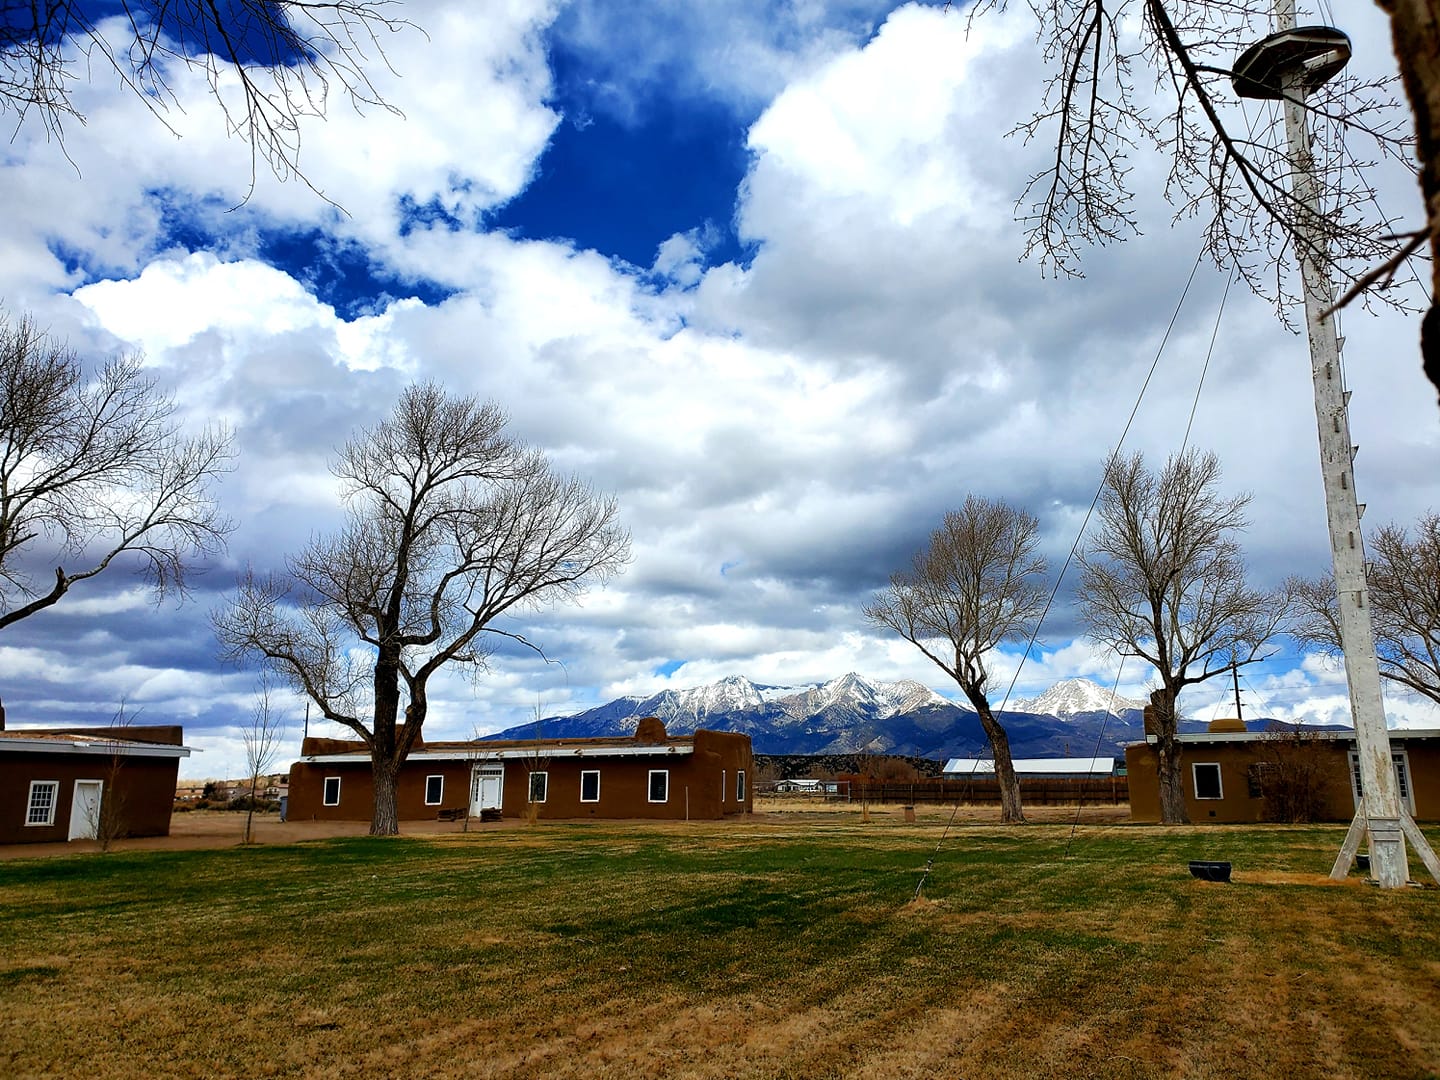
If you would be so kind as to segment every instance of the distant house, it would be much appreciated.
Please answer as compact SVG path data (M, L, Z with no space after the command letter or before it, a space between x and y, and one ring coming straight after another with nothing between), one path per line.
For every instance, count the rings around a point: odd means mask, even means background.
M774 792L781 793L816 795L826 795L837 794L841 789L838 781L830 780L793 778L779 781L774 784Z
M717 819L752 809L753 760L749 735L701 730L690 736L669 736L658 717L641 719L633 737L417 743L403 765L396 785L399 820L433 820L439 815L492 812L511 818L531 813L543 819ZM369 752L358 741L306 738L302 745L302 757L290 769L287 820L369 820L373 811L373 788Z
M1104 779L1115 774L1115 760L1111 757L1081 758L1015 758L1011 762L1019 779ZM995 774L994 759L951 758L947 761L942 771L945 780L993 779Z
M1187 811L1191 821L1252 822L1267 820L1266 784L1284 754L1298 752L1273 734L1245 731L1239 721L1222 719L1211 724L1209 732L1178 735L1181 752L1181 773ZM1360 791L1358 750L1353 729L1339 728L1306 732L1304 752L1313 756L1321 820L1348 821L1353 817ZM1440 729L1397 729L1389 732L1393 766L1401 799L1414 818L1440 821ZM1155 746L1142 741L1126 747L1132 820L1160 821L1158 762Z
M109 836L168 836L180 758L189 757L181 726L133 726L121 728L85 728L0 730L0 843L47 842L97 838L103 822Z

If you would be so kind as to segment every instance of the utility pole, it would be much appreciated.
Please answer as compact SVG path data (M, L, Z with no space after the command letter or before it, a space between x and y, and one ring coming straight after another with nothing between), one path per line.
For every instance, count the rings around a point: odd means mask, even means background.
M1347 875L1362 837L1367 835L1372 873L1382 888L1401 887L1410 879L1405 843L1407 837L1432 874L1440 880L1440 863L1400 801L1387 732L1369 604L1358 502L1352 468L1354 453L1348 426L1348 393L1343 387L1339 341L1332 318L1333 292L1327 269L1326 222L1316 185L1304 98L1342 70L1352 54L1348 37L1337 29L1321 26L1296 28L1294 0L1276 0L1276 32L1243 52L1231 75L1238 95L1282 100L1292 174L1291 193L1298 210L1292 234L1300 265L1310 351L1322 474L1339 610L1341 640L1358 751L1361 794L1353 822L1330 874L1338 880Z
M1234 696L1236 713L1236 718L1243 723L1243 715L1241 707L1241 703L1240 690L1238 682L1238 664L1232 656L1232 675Z

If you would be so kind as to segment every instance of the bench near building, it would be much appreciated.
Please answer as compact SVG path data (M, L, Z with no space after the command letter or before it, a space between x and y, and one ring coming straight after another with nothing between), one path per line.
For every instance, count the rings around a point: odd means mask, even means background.
M190 755L180 726L130 726L121 728L85 728L0 730L0 843L49 842L97 838L103 821L108 836L168 836L180 759ZM113 816L102 820L102 812Z
M1235 719L1214 720L1208 732L1180 735L1182 780L1187 812L1192 822L1255 822L1273 819L1266 802L1266 783L1285 762L1285 755L1306 755L1314 772L1321 820L1350 821L1354 815L1360 790L1358 753L1353 728L1307 730L1298 738L1292 733L1249 732ZM1400 797L1415 819L1440 821L1440 729L1394 729L1388 733ZM1158 823L1160 814L1157 754L1153 745L1142 742L1126 747L1132 820Z
M753 755L749 735L698 729L692 736L669 736L658 717L642 718L633 737L417 743L402 766L397 783L397 811L400 821L494 814L516 818L531 812L542 819L715 819L752 810ZM369 820L374 810L370 755L359 741L307 738L290 774L287 820Z

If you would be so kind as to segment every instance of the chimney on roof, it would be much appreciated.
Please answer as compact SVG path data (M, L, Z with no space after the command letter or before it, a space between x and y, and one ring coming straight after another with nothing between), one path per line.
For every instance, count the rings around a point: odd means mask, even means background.
M663 720L654 716L648 716L638 721L634 737L637 742L648 743L664 743L668 737Z
M3 704L3 702L0 702L0 731L5 730L5 714Z

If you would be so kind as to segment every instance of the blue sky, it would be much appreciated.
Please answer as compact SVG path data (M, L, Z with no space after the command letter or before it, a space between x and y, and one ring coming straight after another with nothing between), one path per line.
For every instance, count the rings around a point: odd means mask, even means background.
M173 135L103 78L77 91L87 124L70 126L63 154L34 127L21 127L0 165L0 294L10 311L28 310L90 358L137 348L194 425L219 418L233 427L241 457L219 493L239 529L185 604L155 606L124 574L111 574L0 640L0 681L10 724L104 722L122 698L146 720L184 723L197 755L186 775L234 773L255 676L218 665L206 618L246 565L269 569L342 512L326 460L351 431L383 417L400 386L422 377L500 401L517 433L618 499L636 551L627 574L577 607L528 613L513 625L564 666L502 651L481 680L441 679L430 725L436 737L497 729L529 717L736 675L791 685L856 672L875 679L915 678L953 693L915 650L868 628L859 607L969 492L1008 499L1038 514L1053 566L1062 563L1171 318L1198 250L1198 230L1163 201L1165 161L1136 155L1141 237L1087 254L1085 279L1057 281L1026 261L1013 205L1046 150L1004 136L1034 102L1043 73L1026 10L984 20L973 32L937 6L866 3L511 3L404 5L424 29L386 41L393 72L376 75L400 115L339 109L302 129L302 163L316 191L262 174L246 203L249 162L195 82L179 72ZM1220 453L1229 489L1253 493L1246 545L1259 584L1323 568L1326 552L1305 349L1262 302L1231 292L1197 409L1192 442ZM1439 502L1433 396L1419 374L1413 319L1346 315L1358 477L1370 521L1410 521ZM1207 265L1195 280L1125 444L1159 460L1176 449L1209 348L1224 279ZM1280 716L1340 717L1344 685L1324 662L1286 652L1247 674L1248 705ZM1064 590L1015 692L1030 695L1069 675L1114 680L1116 661L1085 642ZM1384 68L1389 48L1378 16L1362 10L1349 26L1359 63ZM1417 195L1405 175L1376 178L1388 214L1418 223ZM1229 692L1221 685L1188 694L1183 706L1203 717ZM1431 709L1392 698L1393 718L1440 726ZM1120 672L1122 692L1138 697L1148 676L1132 663ZM1016 657L996 656L996 685L1008 685ZM304 708L292 699L291 754Z

